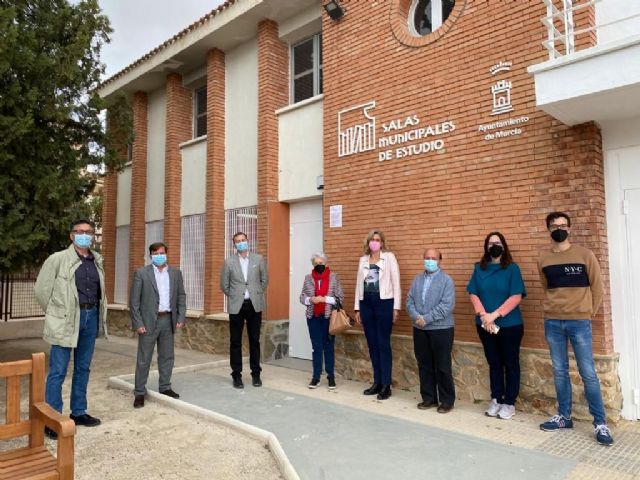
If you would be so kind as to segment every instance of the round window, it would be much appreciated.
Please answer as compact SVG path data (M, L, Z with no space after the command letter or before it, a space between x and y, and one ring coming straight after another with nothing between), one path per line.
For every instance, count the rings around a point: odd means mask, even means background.
M412 0L411 6L409 11L408 22L409 31L413 36L422 37L430 34L439 28L447 19L450 15L455 5L455 0Z

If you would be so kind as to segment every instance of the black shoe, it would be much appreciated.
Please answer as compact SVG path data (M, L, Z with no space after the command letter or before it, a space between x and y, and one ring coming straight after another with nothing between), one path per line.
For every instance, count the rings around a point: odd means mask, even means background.
M377 398L379 400L384 400L388 399L391 395L391 386L389 385L383 385L381 388L380 392L378 393Z
M337 388L334 376L329 376L327 377L328 381L328 386L329 390L334 390Z
M237 376L239 377L233 377L233 387L239 389L243 389L244 387L243 381L242 381L241 377Z
M308 388L311 389L316 389L318 386L320 382L319 378L312 378L308 385Z
M133 405L134 408L139 408L144 407L145 403L145 396L143 395L135 395L135 397Z
M424 410L436 407L438 406L438 403L436 402L427 402L423 401L423 402L417 404L417 408L423 410Z
M255 387L260 387L262 386L262 382L260 376L261 375L252 375L252 385Z
M453 409L453 405L448 405L442 404L437 408L437 412L440 413L445 414L449 412Z
M85 413L85 414L77 416L71 415L70 414L70 418L74 421L76 425L79 425L89 427L94 427L100 425L101 421L97 418L91 416Z
M382 388L382 385L374 383L369 388L364 390L363 393L365 395L374 395L379 394Z
M44 431L45 436L50 439L55 440L59 437L58 436L57 433L48 427L45 426Z
M164 395L168 396L175 399L179 399L180 398L179 394L178 394L171 389L169 389L167 390L159 392Z

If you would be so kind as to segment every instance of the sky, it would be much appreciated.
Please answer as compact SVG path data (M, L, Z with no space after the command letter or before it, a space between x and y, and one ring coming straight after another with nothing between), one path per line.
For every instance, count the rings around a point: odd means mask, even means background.
M100 60L106 65L105 79L118 72L156 47L195 21L221 4L224 0L98 0L103 11L109 18L114 31L111 35L111 42L103 47Z

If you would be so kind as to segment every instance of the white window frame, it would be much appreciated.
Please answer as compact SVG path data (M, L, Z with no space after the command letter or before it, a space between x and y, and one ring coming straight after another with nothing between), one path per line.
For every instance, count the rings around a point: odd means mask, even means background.
M295 101L295 80L306 75L312 70L313 92L312 96L307 98L312 98L321 94L323 90L320 79L321 78L320 73L324 67L320 61L322 46L322 33L317 33L295 43L290 46L290 104L298 103L308 99L306 98L301 100ZM312 53L313 58L311 70L307 70L296 75L294 67L295 61L295 47L296 47L310 40L311 38L313 42Z
M428 34L422 34L416 30L415 17L416 10L421 0L413 0L409 10L408 18L407 19L409 30L412 36L421 37L426 36L440 28L446 19L442 19L443 11L442 4L443 0L431 0L431 15L432 25L431 32Z
M198 120L204 117L206 120L207 114L207 102L206 98L207 90L207 86L208 85L204 84L193 89L193 120L192 118L193 126L193 138L199 138L207 135L208 132L205 131L205 133L199 136L197 130L198 124ZM198 91L205 90L205 108L203 113L198 114Z

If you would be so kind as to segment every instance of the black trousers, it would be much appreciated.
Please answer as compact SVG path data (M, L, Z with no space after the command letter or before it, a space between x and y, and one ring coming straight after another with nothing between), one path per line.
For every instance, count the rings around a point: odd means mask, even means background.
M520 378L521 374L519 358L520 346L524 331L523 324L510 327L502 327L497 334L490 334L481 327L476 325L477 330L484 349L485 356L489 365L491 396L499 403L514 405L520 389Z
M250 300L245 300L238 314L229 314L230 326L230 364L232 371L232 376L237 377L241 376L242 368L242 337L245 321L246 321L249 344L250 363L250 367L252 375L259 375L261 371L260 362L260 340L261 318L261 312L256 312Z
M429 403L437 403L448 406L453 406L455 401L455 389L452 372L452 360L451 356L454 336L454 328L434 330L423 330L413 327L414 351L418 366L420 381L420 392L423 401Z

